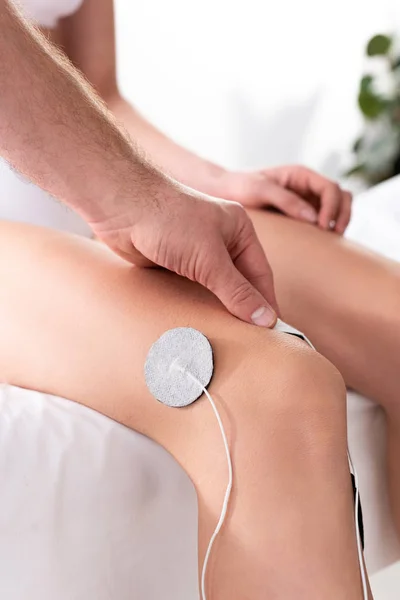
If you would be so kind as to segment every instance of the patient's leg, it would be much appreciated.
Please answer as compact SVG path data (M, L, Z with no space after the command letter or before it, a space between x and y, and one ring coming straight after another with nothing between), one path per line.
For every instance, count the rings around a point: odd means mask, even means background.
M356 549L352 495L346 457L345 393L340 375L326 360L295 338L242 323L228 314L208 292L189 282L165 272L134 269L97 243L45 230L4 223L0 225L0 378L11 383L61 395L93 408L160 442L181 464L195 484L199 501L199 559L202 564L206 547L219 515L227 477L226 461L218 426L208 401L203 398L186 409L170 409L158 403L150 395L144 383L143 366L150 345L169 327L190 325L201 330L210 338L215 354L215 373L210 389L220 409L232 451L235 474L234 491L227 522L212 554L208 582L210 600L339 600L362 599Z
M307 333L320 352L337 366L349 386L374 399L387 408L400 404L400 381L399 376L400 358L400 265L371 252L332 233L274 214L254 210L250 215L273 267L279 303L285 319Z
M374 399L382 405L388 417L388 449L391 499L398 530L400 533L400 472L398 461L400 448L400 264L377 255L335 235L278 215L255 211L251 215L274 271L278 299L284 318L310 336L317 349L336 365L344 377L347 385Z

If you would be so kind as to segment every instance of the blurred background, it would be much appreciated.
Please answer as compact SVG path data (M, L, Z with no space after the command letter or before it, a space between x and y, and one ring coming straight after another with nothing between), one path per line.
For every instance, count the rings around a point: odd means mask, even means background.
M264 0L204 0L197 2L182 0L116 0L120 79L123 92L149 119L182 144L226 166L239 168L302 162L332 177L339 177L357 163L351 152L354 142L364 130L363 120L357 100L362 75L373 70L386 71L380 59L367 59L364 54L367 41L375 34L400 32L400 3L395 0L339 0L329 3L313 0L269 2ZM377 82L378 91L394 83L384 72ZM354 187L365 182L353 181Z

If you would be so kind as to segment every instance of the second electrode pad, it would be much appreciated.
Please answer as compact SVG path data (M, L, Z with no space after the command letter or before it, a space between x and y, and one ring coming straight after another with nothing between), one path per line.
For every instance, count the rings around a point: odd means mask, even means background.
M213 372L213 354L211 345L207 338L198 330L187 327L180 327L166 331L151 347L145 363L145 380L150 391L157 400L170 407L183 407L192 403L200 397L203 392L199 383L205 388L210 382ZM186 373L191 373L194 378L189 377Z

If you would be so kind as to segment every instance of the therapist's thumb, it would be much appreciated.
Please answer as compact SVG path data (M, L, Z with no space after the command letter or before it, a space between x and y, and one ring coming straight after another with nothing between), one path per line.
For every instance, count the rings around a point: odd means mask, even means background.
M208 277L207 287L217 296L231 314L244 321L250 323L263 327L270 328L274 326L277 319L277 315L275 311L266 299L246 277L237 269L227 251L223 259L218 261L218 265L214 264L213 275ZM273 284L271 275L271 288L270 292L274 297L273 290Z

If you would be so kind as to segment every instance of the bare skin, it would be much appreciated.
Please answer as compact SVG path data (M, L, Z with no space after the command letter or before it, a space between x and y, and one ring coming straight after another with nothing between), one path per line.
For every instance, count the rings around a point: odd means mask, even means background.
M225 528L212 556L208 584L209 600L321 600L362 600L356 548L352 493L346 455L345 390L340 374L326 360L296 338L243 323L229 315L208 291L171 273L133 268L101 245L91 241L40 228L0 222L0 309L2 328L0 339L0 380L67 397L92 408L156 440L174 456L192 478L199 498L199 560L202 565L206 546L219 514L227 475L223 448L217 423L207 400L201 399L186 409L172 410L152 399L143 380L143 364L150 345L165 329L186 324L200 329L210 338L215 354L215 374L210 389L219 407L228 433L235 469L234 495Z

